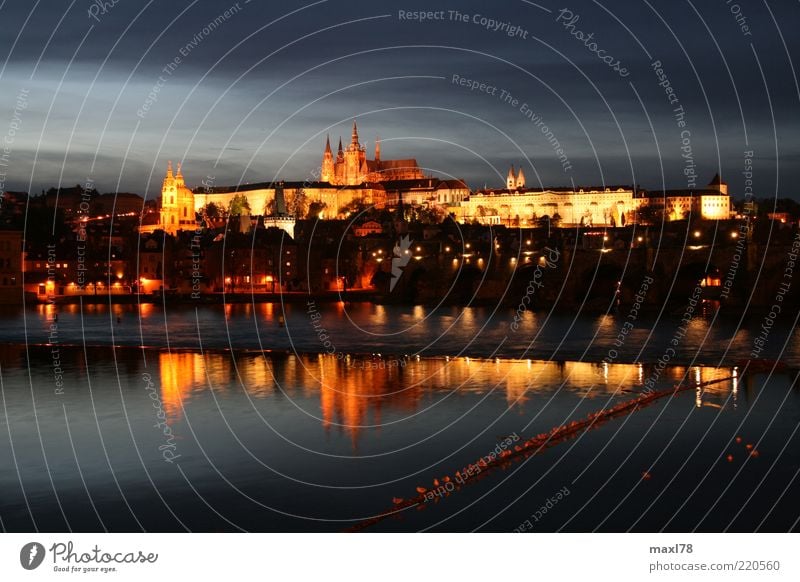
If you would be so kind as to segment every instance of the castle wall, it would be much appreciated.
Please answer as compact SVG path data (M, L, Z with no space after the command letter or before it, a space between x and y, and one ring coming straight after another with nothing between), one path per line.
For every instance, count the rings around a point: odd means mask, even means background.
M552 217L559 214L562 225L576 225L580 223L598 225L623 224L623 216L641 206L643 199L635 198L632 190L615 190L617 191L561 192L546 191L526 192L490 191L477 193L461 203L460 218L464 221L478 220L480 222L493 216L499 217L501 221L510 221L519 218L521 224L530 223L546 215Z

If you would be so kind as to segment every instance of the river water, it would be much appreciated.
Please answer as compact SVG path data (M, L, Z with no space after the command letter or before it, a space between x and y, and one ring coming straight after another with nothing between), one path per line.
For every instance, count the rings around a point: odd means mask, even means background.
M533 531L784 531L799 528L800 400L794 371L741 373L762 321L725 322L696 318L682 331L674 318L642 317L623 335L624 316L595 317L525 312L516 331L510 325L516 313L485 308L427 308L338 303L309 305L155 306L42 306L0 312L2 423L0 430L0 521L8 531L342 531L391 509L396 501L413 497L496 450L500 443L518 442L644 393L687 384L691 389L610 421L528 458L519 457L461 487L371 525L366 531L510 531L521 528ZM779 323L771 329L763 357L800 367L797 330Z

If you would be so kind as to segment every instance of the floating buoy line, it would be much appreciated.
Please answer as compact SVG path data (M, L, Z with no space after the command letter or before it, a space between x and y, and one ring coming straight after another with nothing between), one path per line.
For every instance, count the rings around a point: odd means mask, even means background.
M647 406L662 398L675 395L690 390L696 390L715 384L732 380L737 376L729 376L699 383L687 384L680 384L668 389L644 393L632 399L621 402L612 407L588 414L584 419L570 422L553 428L545 433L541 433L499 453L486 462L485 457L450 475L433 479L433 488L422 486L416 487L416 494L408 498L392 497L393 508L353 526L346 531L361 531L390 517L397 517L402 512L415 506L421 511L429 501L437 502L465 486L486 477L491 471L508 468L512 463L542 452L548 448L596 428L617 417L627 415Z

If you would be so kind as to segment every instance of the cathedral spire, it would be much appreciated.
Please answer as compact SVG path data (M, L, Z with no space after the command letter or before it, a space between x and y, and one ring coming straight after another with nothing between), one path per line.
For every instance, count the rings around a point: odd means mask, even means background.
M506 187L510 190L515 188L516 184L516 178L513 163L510 168L507 176L507 180Z
M172 178L173 176L172 163L170 159L168 162L167 175L166 177L168 178Z
M375 148L375 154L374 158L376 162L380 162L380 141L379 137L376 137Z
M182 178L182 174L181 170L182 166L181 162L179 162L178 161L177 166L176 178Z
M525 176L522 167L520 167L519 170L516 180L516 188L519 189L524 189L525 187Z
M330 145L329 134L326 138L325 150L323 155L320 173L320 181L325 182L333 182L335 178L335 167Z
M341 135L339 139L337 158L339 160L343 160L343 149Z
M354 118L353 122L353 126L351 138L351 144L357 146L359 145L359 139L356 121Z

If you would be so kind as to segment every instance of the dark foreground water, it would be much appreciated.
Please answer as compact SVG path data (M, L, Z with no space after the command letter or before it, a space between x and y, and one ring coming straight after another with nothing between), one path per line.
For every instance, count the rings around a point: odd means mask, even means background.
M8 531L179 531L184 530L341 531L392 508L394 499L408 498L492 452L505 438L527 438L635 396L646 388L663 389L682 381L698 387L611 421L527 459L519 458L446 496L370 526L368 530L511 531L527 521L532 531L756 531L797 530L800 516L800 396L794 371L741 375L737 360L746 356L759 321L737 324L694 319L673 353L668 352L676 327L675 321L639 322L615 348L624 317L592 318L527 314L518 332L507 328L514 313L475 309L437 311L363 305L318 306L319 318L300 305L286 311L268 305L164 310L154 307L60 308L55 323L53 307L7 312L1 320L0 523ZM794 328L773 328L765 356L800 365Z

